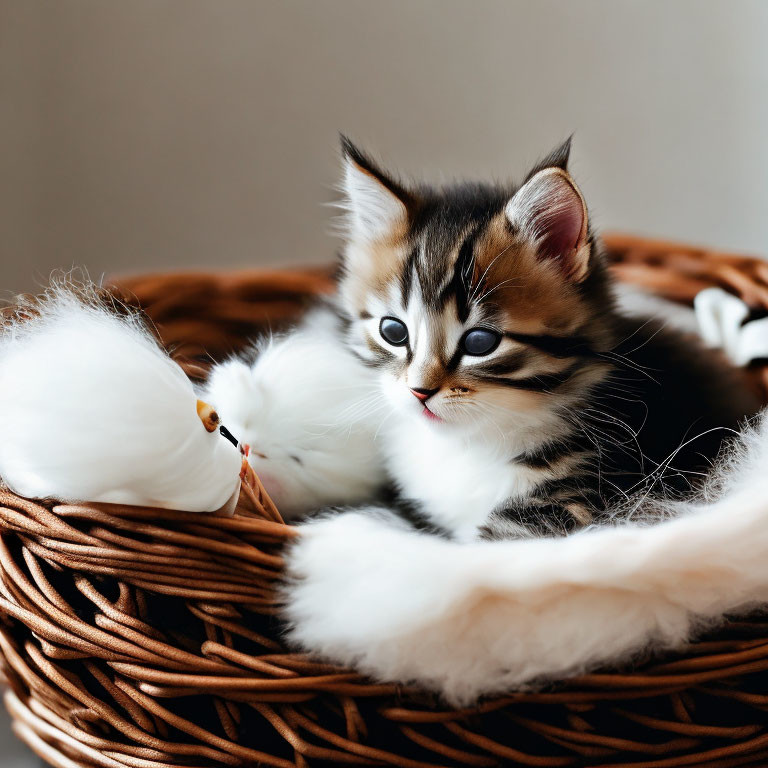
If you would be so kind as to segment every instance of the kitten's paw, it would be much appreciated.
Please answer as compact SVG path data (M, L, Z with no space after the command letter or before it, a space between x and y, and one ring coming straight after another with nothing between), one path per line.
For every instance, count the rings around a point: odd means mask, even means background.
M497 543L462 544L414 530L375 509L343 513L301 526L302 534L286 553L288 581L284 594L283 616L289 623L288 638L293 645L320 658L364 673L381 681L415 682L440 691L457 704L467 704L479 693L473 682L479 662L483 669L482 685L498 685L504 673L504 649L517 649L515 617L496 618L498 610L496 574L502 572L509 558ZM495 638L503 629L506 633L499 652ZM471 607L478 606L480 623Z
M286 552L286 585L283 591L283 616L290 624L289 637L292 642L308 650L347 662L356 655L356 639L366 635L393 618L391 606L412 589L412 579L402 567L401 559L405 544L411 540L424 538L399 518L380 508L367 508L362 510L343 512L306 523L300 527L301 534Z
M375 568L372 556L384 537L407 530L408 526L400 519L379 507L337 513L312 520L300 526L301 535L291 544L286 557L286 574L289 585L288 592L292 600L290 607L291 618L298 621L297 609L319 611L332 608L340 591L347 593L366 584L370 566Z

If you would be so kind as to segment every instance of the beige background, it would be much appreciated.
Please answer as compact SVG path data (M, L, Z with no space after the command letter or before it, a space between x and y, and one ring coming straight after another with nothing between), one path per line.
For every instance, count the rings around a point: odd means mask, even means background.
M34 288L56 267L87 266L95 278L103 272L317 262L331 258L335 245L327 232L337 163L337 130L344 130L403 170L438 181L466 175L513 177L572 131L576 132L573 167L599 225L768 254L768 2L743 0L463 0L0 0L0 294ZM6 733L0 733L2 768L37 765Z
M467 175L515 176L569 133L575 131L574 169L600 226L768 253L768 3L694 0L455 1L451 0L273 0L0 0L0 291L27 289L45 280L51 268L85 264L92 273L195 267L211 268L328 260L336 247L327 232L336 171L338 130L346 131L400 169L435 180Z

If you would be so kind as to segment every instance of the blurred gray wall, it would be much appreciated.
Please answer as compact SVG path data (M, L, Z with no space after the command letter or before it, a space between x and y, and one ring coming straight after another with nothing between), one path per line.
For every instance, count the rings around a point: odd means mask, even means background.
M327 233L337 167L337 131L343 130L403 172L437 181L466 175L512 177L575 130L574 168L599 226L706 243L726 248L768 253L768 3L730 0L563 0L393 0L374 2L339 0L0 0L0 291L28 289L44 281L52 268L84 264L94 277L110 272L322 262L330 258L336 245Z

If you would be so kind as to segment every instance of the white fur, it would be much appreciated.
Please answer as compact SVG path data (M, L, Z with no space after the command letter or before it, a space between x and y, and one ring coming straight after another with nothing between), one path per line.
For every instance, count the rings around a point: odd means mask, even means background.
M496 693L583 672L600 664L619 661L642 649L670 647L684 643L697 628L729 612L768 598L768 422L745 436L745 446L724 470L725 486L715 501L675 506L674 518L650 527L634 523L588 530L569 537L462 544L409 530L374 509L347 513L305 525L289 556L288 616L293 623L292 637L299 645L334 661L355 666L380 679L421 685L442 693L453 703L465 704L484 694Z
M15 492L25 496L135 504L193 511L212 511L224 506L239 489L240 451L216 431L208 434L196 412L197 396L183 371L169 358L133 314L121 317L100 307L93 298L59 288L42 300L38 315L24 320L24 310L0 327L0 477Z
M388 469L406 498L418 500L422 511L433 523L451 532L458 541L475 541L481 527L487 524L490 513L509 499L523 498L542 482L542 473L509 461L507 450L518 444L518 451L524 450L524 440L515 440L518 436L512 431L505 441L495 430L485 434L468 431L465 427L427 421L414 398L406 390L402 407L413 411L409 418L401 413L394 414L381 432L381 448L386 458ZM393 397L401 395L395 382ZM540 429L540 420L535 423L536 430ZM520 536L525 533L521 527L517 532Z
M351 158L346 158L344 164L343 188L348 202L343 206L349 213L350 235L365 240L373 240L386 236L399 224L405 221L406 211L404 204L371 174L361 168Z
M623 313L634 317L647 318L663 321L666 327L673 328L683 332L704 336L696 315L693 309L684 305L664 298L628 283L617 283L614 287L614 294L619 308Z
M753 357L742 352L742 339L746 321L750 313L750 307L739 298L718 287L712 287L699 292L694 299L694 308L702 336L709 345L723 348L737 365L747 365ZM762 344L756 356L762 356L766 353L765 344L766 336L764 332L761 338Z
M718 287L712 287L699 292L694 301L695 311L702 337L711 346L721 347L735 364L745 366L754 360L765 358L768 354L768 318L761 318L747 322L751 310L744 301Z
M250 462L283 515L289 517L325 506L357 503L369 500L384 481L383 465L378 454L374 437L386 415L385 405L371 374L340 342L330 312L316 311L306 317L300 328L287 336L262 342L253 364L234 358L213 369L203 397L215 405L225 424L239 440L251 446Z

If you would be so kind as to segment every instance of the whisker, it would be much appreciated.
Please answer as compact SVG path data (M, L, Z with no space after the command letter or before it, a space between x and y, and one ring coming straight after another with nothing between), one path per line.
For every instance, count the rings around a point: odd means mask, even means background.
M474 298L482 285L489 271L500 257L501 258L513 245L511 242L509 245L505 247L502 251L493 258L486 268L474 287L468 299L468 304L474 303L475 299Z

